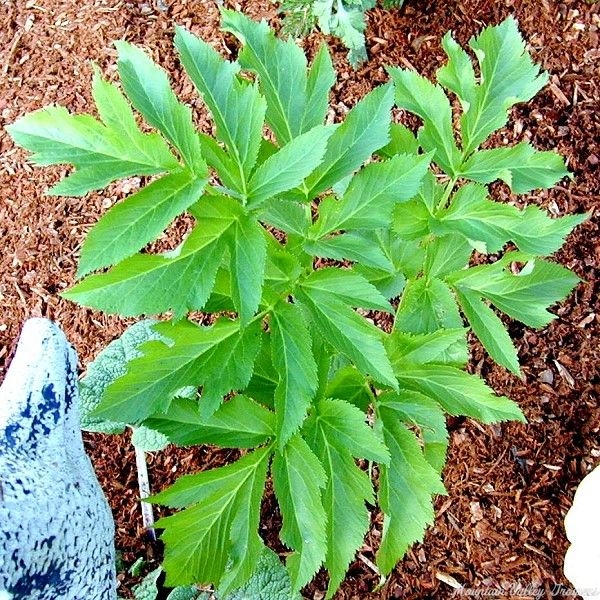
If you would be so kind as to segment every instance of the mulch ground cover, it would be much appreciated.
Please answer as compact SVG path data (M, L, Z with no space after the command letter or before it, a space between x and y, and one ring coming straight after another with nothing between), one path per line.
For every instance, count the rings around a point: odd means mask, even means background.
M457 586L504 591L503 598L549 598L573 593L561 570L567 544L562 523L580 479L600 460L599 294L600 240L598 236L600 136L600 4L574 0L407 0L402 10L374 10L369 13L367 37L370 60L357 70L349 68L342 45L327 37L339 77L331 102L337 114L342 114L376 84L386 80L384 65L411 67L429 76L445 61L439 39L450 28L462 44L483 27L514 14L535 58L551 74L551 82L532 103L518 106L496 141L511 143L529 139L537 148L558 150L575 176L547 192L530 194L522 200L541 205L556 215L590 211L590 219L573 233L555 259L575 271L583 281L566 301L554 309L557 319L544 331L533 331L513 322L509 326L523 366L522 380L493 365L475 343L469 369L482 375L496 391L517 400L530 422L484 427L470 420L450 419L451 446L444 478L449 495L436 500L437 518L422 544L417 544L383 584L372 566L381 527L376 513L373 527L336 598L342 599L449 598ZM6 369L23 321L30 316L46 316L59 322L78 352L82 371L104 346L123 332L129 321L76 307L57 295L73 283L78 252L87 231L107 208L141 184L136 177L84 198L47 197L42 193L67 171L61 168L31 169L24 152L13 146L3 127L25 113L56 102L75 112L94 111L89 90L93 61L111 76L115 71L114 40L125 39L144 47L170 74L179 97L195 108L199 127L207 127L206 117L189 81L184 76L171 48L174 23L186 26L229 56L236 51L233 39L219 33L219 4L205 0L0 0L0 274L0 371ZM158 565L161 549L144 534L138 503L135 459L127 436L85 435L86 446L114 513L117 529L116 545L126 566L143 557L150 567ZM148 457L153 490L159 490L182 474L225 464L237 455L231 451L197 448L190 450L168 450ZM224 4L278 24L277 8L267 0L250 0ZM262 535L274 545L280 522L271 497L266 497ZM327 580L322 574L303 592L306 598L322 599ZM314 33L303 44L310 54L324 37ZM133 579L121 573L121 595L128 595ZM495 194L508 198L507 190L498 184Z

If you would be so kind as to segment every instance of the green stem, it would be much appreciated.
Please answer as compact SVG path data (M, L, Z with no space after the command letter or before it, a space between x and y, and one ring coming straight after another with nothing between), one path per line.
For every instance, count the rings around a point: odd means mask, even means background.
M456 184L458 178L451 178L447 185L443 196L438 204L436 208L438 210L446 206L453 190Z

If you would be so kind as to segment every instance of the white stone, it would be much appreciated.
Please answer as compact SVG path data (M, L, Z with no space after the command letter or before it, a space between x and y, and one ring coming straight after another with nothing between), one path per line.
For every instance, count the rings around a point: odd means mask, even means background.
M566 554L564 564L564 573L584 600L600 599L600 466L598 466L585 477L577 488L572 506L565 518L565 528L567 537L571 544Z
M83 446L79 420L76 354L58 326L47 320L35 318L26 322L13 360L0 389L0 597L16 600L116 600L114 525L111 513Z

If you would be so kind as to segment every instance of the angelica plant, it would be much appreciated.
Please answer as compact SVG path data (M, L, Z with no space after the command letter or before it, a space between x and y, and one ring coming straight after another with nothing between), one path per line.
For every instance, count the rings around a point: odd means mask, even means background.
M153 176L147 185L107 211L89 233L82 248L76 284L62 296L80 304L124 316L163 315L114 379L103 388L93 418L149 427L179 446L207 444L244 450L239 459L225 466L183 477L152 500L182 510L157 522L165 545L164 567L168 585L213 584L224 594L247 583L265 549L259 533L260 509L267 479L271 479L284 523L279 536L290 552L286 562L293 591L301 589L323 565L329 573L328 598L335 593L364 538L375 505L385 514L376 563L385 576L434 520L433 496L446 493L441 479L448 443L445 416L464 415L486 423L525 419L518 407L465 370L468 359L467 332L471 329L495 361L519 375L518 355L498 312L538 329L555 318L548 308L567 295L579 281L573 273L544 257L553 254L584 215L552 218L534 203L521 208L493 200L486 185L502 179L514 195L552 186L569 174L559 154L538 151L529 143L481 149L491 134L506 124L511 106L531 99L548 80L530 58L513 18L487 29L469 42L474 58L448 34L442 43L448 57L434 83L413 71L390 67L390 81L367 94L337 124L325 124L335 72L324 46L310 65L295 42L277 39L267 25L223 9L223 27L242 43L237 60L226 61L207 43L179 27L174 40L181 62L213 118L214 136L194 130L191 110L176 99L165 73L139 47L118 42L120 87L106 82L96 68L92 89L99 116L73 115L62 107L49 107L25 116L8 128L15 141L31 151L35 164L71 163L76 169L49 193L79 196L131 175ZM193 227L173 252L155 253L144 250L182 213L193 216ZM393 106L417 115L423 123L417 134L391 120ZM494 254L496 260L470 267L473 253ZM462 111L455 124L448 94L458 97ZM134 110L145 119L152 132L141 133ZM199 323L196 310L211 318Z

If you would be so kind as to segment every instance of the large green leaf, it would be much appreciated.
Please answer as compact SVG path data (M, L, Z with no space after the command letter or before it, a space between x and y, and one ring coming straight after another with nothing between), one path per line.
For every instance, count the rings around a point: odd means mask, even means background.
M307 241L303 246L306 251L312 255L339 260L349 260L371 268L380 269L390 273L394 273L394 266L380 245L373 244L371 239L359 231L339 234L315 241Z
M202 418L197 400L177 397L171 404L165 414L156 415L144 421L144 425L165 435L171 443L183 446L206 444L230 448L252 448L262 444L275 435L275 414L245 396L237 395L224 403L210 418Z
M258 534L261 504L270 452L270 448L263 448L246 455L232 464L195 475L180 478L175 485L154 497L153 501L174 506L192 506L176 514L159 520L156 525L164 531L161 538L165 545L164 567L167 574L166 584L170 586L201 583L219 585L224 592L244 584L251 576L264 545Z
M462 309L473 330L493 360L505 367L517 375L521 375L517 351L508 333L501 320L489 306L480 298L478 293L468 290L457 290L456 293Z
M283 519L283 525L280 535L282 541L294 551L288 558L286 563L292 582L293 589L298 590L310 581L325 559L327 548L327 539L326 528L327 518L321 499L321 491L325 486L327 478L321 463L303 439L297 434L290 439L281 453L275 453L272 469L273 484Z
M429 463L440 475L446 463L446 455L449 444L449 437L446 425L446 416L439 404L430 398L416 392L403 391L399 393L389 392L378 397L378 405L395 411L401 420L407 424L417 428L423 445L423 455Z
M327 516L327 553L325 563L330 575L327 598L331 598L343 579L348 566L362 542L369 525L369 513L364 502L374 503L374 497L372 485L368 475L356 466L353 456L369 458L387 463L389 459L388 451L366 423L364 413L354 406L341 400L323 400L316 405L304 429L308 443L320 460L327 476L327 484L323 492L323 503Z
M254 208L271 198L300 185L322 161L326 149L327 141L333 132L332 128L328 126L316 126L316 127L294 138L279 150L264 161L253 174L248 186L248 207Z
M433 523L434 515L432 495L446 493L438 472L428 463L414 434L399 421L397 413L382 405L376 410L384 441L391 454L390 466L381 465L378 497L381 508L385 514L382 539L377 555L377 563L382 573L387 575L414 542L421 540L427 526Z
M242 329L239 322L221 318L213 325L208 327L200 326L188 321L173 323L161 323L155 326L155 330L169 340L169 344L159 341L148 342L140 348L144 355L130 362L127 374L117 380L108 387L98 408L94 411L93 416L119 420L129 423L137 423L156 413L164 413L178 390L187 386L204 387L200 404L203 417L207 418L216 411L223 396L232 391L244 389L250 380L254 361L260 345L260 320L255 320L253 324Z
M267 244L264 231L258 222L251 215L241 215L237 220L233 228L230 240L230 252L231 258L230 269L232 298L243 325L252 318L258 307L261 299L264 280L267 249Z
M309 288L297 290L297 298L306 308L312 317L316 329L326 341L338 351L350 359L364 375L371 376L378 382L396 389L397 385L391 366L382 342L383 336L381 331L350 308L347 302L329 292Z
M207 180L194 177L188 170L167 175L145 187L110 209L89 232L83 244L78 270L78 276L83 276L94 270L109 266L129 257L159 236L172 220L199 199Z
M501 311L518 320L532 327L543 327L556 317L546 309L565 297L579 281L576 275L562 266L539 259L528 261L520 271L513 273L510 265L514 262L525 262L528 256L517 252L507 254L504 258L492 264L479 266L449 274L446 280L459 291L472 290L488 300Z
M498 25L486 28L479 36L470 40L469 44L475 53L479 63L480 71L479 83L476 81L473 70L468 68L464 52L447 37L445 48L448 53L450 63L458 63L438 76L443 83L460 97L464 111L461 120L461 131L464 157L468 156L493 132L505 124L508 116L508 109L517 103L529 101L546 83L549 77L531 60L514 18L510 17ZM448 75L451 71L461 75Z
M485 423L493 423L509 420L525 421L523 414L514 402L503 396L498 396L477 376L469 374L455 367L439 364L412 365L404 363L396 372L401 388L408 390L418 392L436 401L451 415L462 415L471 417Z
M432 222L431 229L436 235L445 235L455 233L461 233L475 247L482 251L492 253L500 251L505 243L513 239L513 231L519 228L523 217L521 211L514 206L493 201L488 199L488 189L482 185L470 183L463 186L456 192L449 207L438 212L436 216L436 221Z
M348 306L377 310L392 313L392 308L387 300L382 296L380 292L363 277L354 271L332 267L327 267L313 272L300 284L300 288L306 293L330 296L343 302Z
M170 86L166 72L155 64L149 56L139 48L120 40L116 45L119 54L118 69L121 81L125 92L135 108L142 114L149 124L158 129L178 150L188 166L199 175L206 176L207 172L206 164L202 158L198 136L194 127L190 108L180 103Z
M238 226L239 207L234 201L219 197L214 202L204 198L194 210L195 214L201 221L175 252L161 255L138 254L124 260L107 272L92 275L62 294L66 298L106 311L131 316L143 314L153 314L173 310L176 317L183 317L187 311L202 308L209 297L214 285L216 272L221 263L228 232Z
M406 333L396 329L385 339L385 345L392 364L397 371L401 370L403 364L425 364L436 363L464 367L468 361L468 349L466 337L467 330L463 328L449 329L443 328L430 333Z
M325 95L325 86L331 79L330 73L325 75L316 87L313 74L310 89L310 102L307 92L308 79L307 74L307 62L304 53L293 39L283 40L277 39L265 21L254 22L241 13L222 8L222 28L232 33L244 44L238 57L241 66L258 74L260 88L267 101L266 117L280 145L284 145L297 136L321 122L315 122L314 115L316 108L323 101L315 103L319 93Z
M388 84L377 88L360 100L347 114L342 124L338 126L330 138L326 152L321 164L309 178L306 182L307 189L305 193L307 199L312 199L358 169L374 152L388 143L389 139L390 115L393 102L393 89Z
M248 180L251 172L256 162L262 137L266 107L266 103L255 84L249 84L238 77L239 65L225 60L209 45L181 27L176 27L175 44L182 63L210 111L216 126L216 137L226 145L238 168L241 172L241 184L239 191L244 192L244 182Z
M569 175L562 157L555 152L547 151L543 152L537 151L528 143L523 142L512 147L496 148L475 152L460 169L461 176L474 181L485 184L501 179L517 194L523 194L535 189L544 188L550 188L563 178Z
M77 170L47 192L53 195L83 196L90 191L102 188L115 180L134 175L152 175L176 169L180 167L161 138L155 134L146 135L126 124L124 128L114 129L110 126L104 125L89 115L71 115L65 107L50 106L21 117L13 124L6 127L14 142L33 153L29 160L38 165L46 165L66 163L74 166ZM127 122L129 115L122 118Z
M270 319L272 363L279 376L279 382L275 391L275 410L277 421L278 442L281 449L301 425L317 390L317 366L313 356L310 332L299 307L288 302L280 301L273 308Z
M418 135L419 142L426 152L434 152L434 160L449 176L455 176L460 165L461 159L461 154L454 139L452 124L452 113L450 103L442 88L432 83L424 77L413 71L395 68L387 69L394 83L396 105L417 115L423 120L423 126Z
M320 212L321 217L314 227L320 236L342 229L376 229L388 227L394 205L398 202L410 199L417 193L429 165L430 156L404 155L397 155L387 161L379 163L372 163L366 166L353 177L342 199L324 215Z

